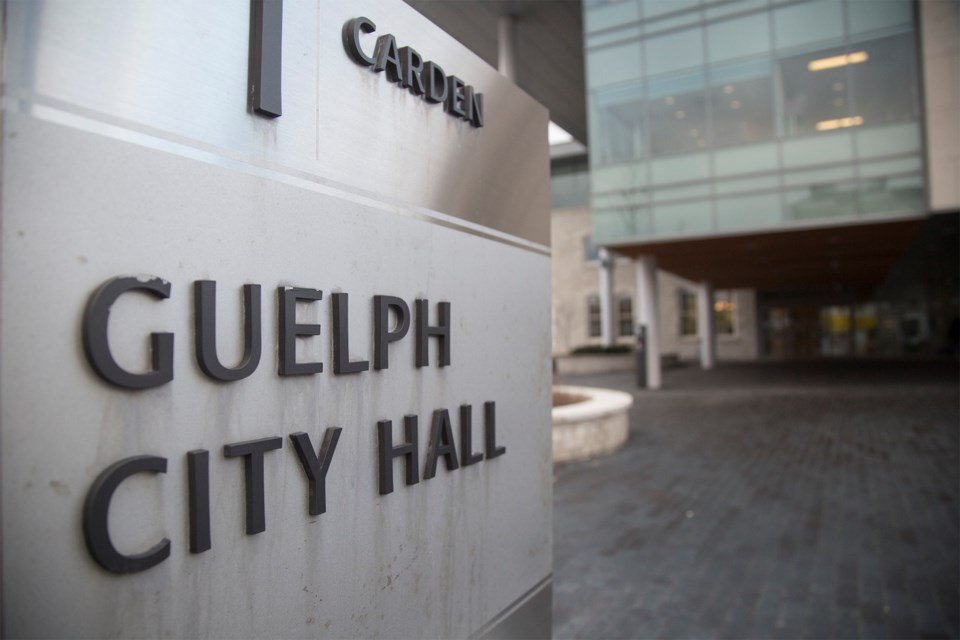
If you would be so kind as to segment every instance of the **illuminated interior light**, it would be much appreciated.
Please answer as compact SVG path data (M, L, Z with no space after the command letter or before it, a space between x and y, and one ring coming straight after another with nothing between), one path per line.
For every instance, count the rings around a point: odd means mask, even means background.
M669 96L664 99L664 103L668 105L673 105L675 101L674 97L670 96Z
M821 121L816 123L815 127L817 131L826 131L862 125L864 121L863 117L858 116L857 116Z
M737 100L733 100L730 104L730 108L735 110L740 108L741 106L741 102Z
M726 94L732 94L734 91L734 87L731 85L728 85L724 86L723 91Z
M678 119L683 119L686 115L684 111L683 110L679 110L675 112L675 117Z
M813 72L855 64L862 63L869 59L867 52L862 51L852 53L814 60L808 63L808 70Z

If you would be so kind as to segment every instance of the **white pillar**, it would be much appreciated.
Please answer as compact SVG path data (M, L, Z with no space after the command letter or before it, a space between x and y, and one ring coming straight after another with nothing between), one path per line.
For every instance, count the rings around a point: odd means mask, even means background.
M499 16L498 25L498 71L508 79L516 83L515 53L514 49L515 39L514 35L515 25L515 17L509 15Z
M659 313L656 258L652 256L641 256L636 259L635 264L640 325L644 325L646 332L646 343L647 385L648 389L659 389L661 385L661 362L659 332Z
M614 293L614 257L604 248L598 249L599 271L599 289L601 324L601 339L603 346L608 347L613 345L615 340L613 299Z
M703 282L699 284L697 293L698 297L698 319L700 339L700 359L702 369L707 370L714 368L716 358L716 339L714 305L714 291L712 285L708 282Z

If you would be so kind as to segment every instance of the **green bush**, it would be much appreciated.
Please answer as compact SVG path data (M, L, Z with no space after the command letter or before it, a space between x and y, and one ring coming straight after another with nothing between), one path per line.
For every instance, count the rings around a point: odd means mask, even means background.
M585 345L574 348L571 352L571 355L608 355L629 353L633 351L632 346L628 345L617 344L607 347L599 345Z

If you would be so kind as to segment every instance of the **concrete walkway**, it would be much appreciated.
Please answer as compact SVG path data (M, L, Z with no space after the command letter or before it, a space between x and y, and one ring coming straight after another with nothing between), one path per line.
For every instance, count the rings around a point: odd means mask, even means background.
M630 374L568 378L557 382L615 388L634 392L630 440L624 449L606 458L556 466L555 509L554 637L560 638L958 638L958 515L960 391L957 362L818 362L728 364L706 373L693 366L666 371L663 391L636 393Z

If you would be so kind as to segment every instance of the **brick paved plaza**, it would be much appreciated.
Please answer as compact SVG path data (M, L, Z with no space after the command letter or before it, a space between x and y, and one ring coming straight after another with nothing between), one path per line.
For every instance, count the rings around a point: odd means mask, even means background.
M708 373L691 366L666 371L662 391L635 391L631 374L567 378L559 382L634 391L630 439L625 448L609 457L555 467L555 514L554 636L562 638L958 638L958 512L960 396L957 362L822 362L725 364Z

